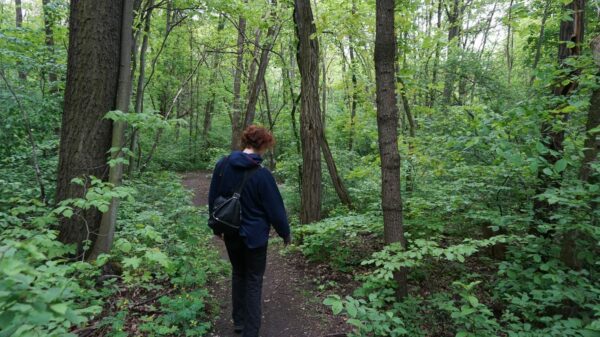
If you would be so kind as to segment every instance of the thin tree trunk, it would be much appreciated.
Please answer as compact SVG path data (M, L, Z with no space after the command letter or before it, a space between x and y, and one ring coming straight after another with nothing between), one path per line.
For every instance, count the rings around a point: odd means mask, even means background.
M456 75L454 69L448 69L450 67L456 62L455 57L456 56L454 50L460 41L460 35L462 23L462 0L453 0L453 5L451 11L446 9L449 25L448 36L447 59L447 71L444 88L444 103L449 104L450 105L454 90L454 84Z
M233 102L232 107L232 129L231 150L239 150L241 138L241 108L240 104L241 82L241 78L243 70L244 37L246 28L246 19L240 15L238 25L237 49L236 66L234 73Z
M534 73L537 68L539 61L541 57L541 51L545 33L545 26L547 19L549 15L549 10L551 5L551 1L547 0L542 18L539 36L536 46L536 53L534 58L534 62L532 66L532 71L533 69ZM530 86L536 77L533 73L530 79Z
M384 223L384 237L386 244L398 242L406 248L406 241L404 235L402 205L400 183L400 158L397 145L398 109L396 102L395 60L396 44L394 21L394 0L376 0L376 24L375 57L377 104L377 119L379 148L381 163L382 187L382 204ZM408 295L407 285L406 270L402 269L393 276L398 284L397 295L400 299Z
M301 223L309 223L320 220L321 214L322 183L321 178L321 162L320 139L323 131L319 101L319 46L317 40L312 37L316 32L310 0L295 0L294 17L296 32L298 39L297 54L298 64L301 76L301 114L300 118L301 130L301 141L303 165L302 169L301 210L300 219Z
M432 108L435 103L436 96L435 91L436 91L435 86L437 81L440 53L440 44L439 39L436 39L435 52L434 62L432 74L432 80L431 85L429 89L429 99L428 106ZM440 31L441 27L442 11L442 0L438 0L437 17L436 27L438 28L436 33Z
M143 103L145 87L144 83L145 81L145 76L146 60L151 24L151 18L154 4L154 0L148 0L148 8L144 22L144 28L142 42L140 49L139 62L140 66L137 83L135 106L135 113L139 114L143 112ZM134 129L131 136L130 150L135 153L138 145L139 131L140 130ZM135 161L131 160L128 167L128 174L131 175L136 168Z
M512 9L514 0L510 0L508 12L507 34L506 49L507 72L507 81L510 86L511 81L511 77L513 65L512 46L513 48L512 37Z
M43 0L43 12L44 22L45 40L45 44L48 50L49 56L49 63L51 64L51 68L55 66L54 45L54 35L53 31L54 21L54 14L50 8L49 8L51 0ZM53 93L57 92L56 82L57 80L57 76L53 68L48 73L48 79L50 87L50 91Z
M324 131L320 138L321 138L320 143L321 147L334 188L341 202L345 205L350 209L354 208L350 197L347 189L343 181L338 172L337 167L327 140Z
M407 141L408 145L408 152L409 160L412 160L414 152L414 142L416 125L408 100L406 93L406 86L401 77L397 75L397 80L401 87L400 94L403 106L407 121L408 121L409 137ZM412 169L409 169L406 175L406 191L413 191L415 183L414 178L414 173Z
M67 65L67 77L61 131L56 198L58 202L66 199L83 197L89 184L89 175L105 181L108 176L107 153L111 147L112 123L104 118L105 114L115 108L119 75L121 30L121 16L123 8L123 1L94 1L72 0L69 22L69 47ZM60 219L60 230L59 239L63 242L77 244L77 253L80 257L84 252L84 241L95 242L102 215L95 207L86 210L78 209L73 217ZM83 187L72 183L72 179L80 176L87 182Z
M15 20L16 26L18 29L22 28L23 20L22 8L22 4L21 0L15 0ZM19 78L24 81L27 79L27 73L24 71L20 69L18 73ZM22 68L22 63L18 61L18 68Z
M128 113L131 94L131 49L133 37L132 27L133 23L133 0L123 0L122 14L120 56L120 61L119 78L116 101L116 109ZM109 252L112 246L115 230L116 220L119 203L119 198L112 198L107 212L103 213L98 233L98 237L90 254L90 259L95 259L101 254ZM118 161L123 157L122 148L124 144L124 136L126 124L124 121L113 121L112 144L113 151L111 155L111 160L116 161L110 168L108 182L117 187L121 185L123 173L123 163Z
M263 81L269 61L269 54L276 40L280 28L279 24L273 23L268 29L265 43L262 47L258 69L255 80L254 80L249 92L245 115L244 128L245 128L252 124L254 119L256 108L256 104L258 100L260 91L262 87ZM272 6L276 7L276 2L272 0ZM273 18L274 22L276 20L275 16ZM273 8L273 12L276 10Z
M349 53L350 61L351 77L352 87L350 113L350 129L349 142L348 146L349 150L353 149L355 126L356 112L357 105L358 101L358 89L357 78L356 74L358 65L356 64L355 57L355 52L353 44L353 39L351 35L349 35ZM353 12L355 8L355 4L353 0Z

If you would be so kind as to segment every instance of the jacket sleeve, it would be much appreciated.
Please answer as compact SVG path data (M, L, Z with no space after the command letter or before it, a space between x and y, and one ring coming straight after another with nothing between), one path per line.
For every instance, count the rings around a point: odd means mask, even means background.
M275 181L272 175L267 169L262 169L266 172L265 177L267 178L261 179L262 185L260 190L260 194L265 212L268 220L273 226L280 237L285 238L290 235L290 228L282 197Z

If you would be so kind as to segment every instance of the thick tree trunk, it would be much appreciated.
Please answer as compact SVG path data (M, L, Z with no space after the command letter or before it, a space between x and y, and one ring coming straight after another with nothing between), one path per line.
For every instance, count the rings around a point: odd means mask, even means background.
M108 111L114 110L115 106L119 73L122 1L92 1L72 0L69 22L69 45L67 67L67 76L61 132L58 170L56 200L61 201L66 199L83 197L89 184L88 176L94 176L105 181L108 176L107 153L111 146L112 122L103 118ZM83 254L84 240L95 241L102 214L95 207L87 210L79 209L73 217L61 219L59 239L63 242L77 244L77 255ZM82 176L88 183L84 186L72 184L71 179Z
M572 12L572 19L561 21L559 36L560 45L559 43L558 57L560 65L563 69L567 69L569 73L563 79L568 77L577 71L569 69L565 61L571 57L575 57L580 56L584 34L584 18L585 0L575 0L564 7L566 11ZM562 121L565 116L560 115L558 116L552 116L553 120L547 120L542 123L541 128L541 139L550 151L542 155L550 167L553 167L557 161L561 158L563 151L563 143L565 135L564 130L555 128L554 125ZM535 225L551 222L550 218L556 209L556 204L551 204L544 200L536 199L534 202L534 213ZM538 173L538 184L536 194L540 194L549 188L556 188L560 184L559 180L551 178L540 170ZM559 96L569 96L577 86L577 82L571 81L566 81L569 83L557 85L554 89L554 95ZM532 233L537 233L537 227L532 229ZM570 42L573 44L566 44Z
M123 0L121 32L120 55L119 80L116 101L116 109L126 113L128 113L131 94L131 52L133 40L133 34L132 30L133 20L133 0ZM102 216L97 239L90 254L90 259L95 259L101 254L109 252L112 246L115 230L116 220L119 203L119 199L112 198L107 212L103 213ZM123 121L113 121L112 140L111 146L114 150L111 155L111 159L118 162L110 166L108 182L117 187L121 185L123 173L123 163L117 161L123 157L122 149L124 144L124 138L126 123Z
M240 100L241 88L241 79L243 71L244 40L246 27L246 19L241 16L239 17L238 26L237 49L236 66L234 73L233 102L232 107L232 127L231 150L240 150L241 132L241 104Z
M316 31L311 6L309 0L295 0L294 17L296 32L298 39L297 54L298 64L301 76L301 113L300 120L303 167L302 173L301 208L300 223L309 223L319 220L321 216L322 183L321 178L321 162L320 139L323 131L319 101L319 48L317 40L312 36Z
M592 180L592 164L598 160L598 154L600 151L600 137L597 129L600 125L600 89L595 89L592 94L585 130L586 130L586 138L584 142L583 158L579 173L579 179L585 183L597 183L597 179ZM577 256L577 239L582 236L575 230L570 230L565 235L562 242L561 258L564 263L571 268L578 269L581 267L581 262ZM600 36L596 36L591 43L591 47L595 62L598 67L599 71L596 76L600 78ZM598 207L598 203L593 200L590 206L591 221L592 225L596 225L597 221L594 217L593 210Z
M375 51L378 138L381 163L382 187L382 205L384 221L384 239L387 244L398 242L406 248L406 241L404 236L400 178L400 159L397 142L398 110L396 103L395 57L396 49L396 43L394 23L394 0L376 0L376 28ZM401 298L408 294L406 275L406 270L401 270L394 275L398 283L397 295Z

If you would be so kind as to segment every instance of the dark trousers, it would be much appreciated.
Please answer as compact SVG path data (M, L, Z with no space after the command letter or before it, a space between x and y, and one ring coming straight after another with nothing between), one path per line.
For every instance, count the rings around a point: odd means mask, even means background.
M266 266L267 246L253 249L249 249L244 243L242 238L238 236L225 236L225 242L232 268L232 301L233 307L232 316L235 326L243 326L243 337L258 337L261 323L261 298L263 278Z

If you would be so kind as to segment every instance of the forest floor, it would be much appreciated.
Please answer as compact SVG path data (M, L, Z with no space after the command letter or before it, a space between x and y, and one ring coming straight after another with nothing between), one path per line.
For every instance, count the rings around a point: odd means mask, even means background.
M289 257L282 253L283 246L279 238L273 237L269 243L267 258L267 266L263 286L263 295L261 337L344 337L349 328L342 317L332 315L331 310L322 304L325 295L311 279L311 275L306 274L309 269L304 260L297 257ZM219 280L211 286L210 292L217 300L219 306L217 315L213 323L214 327L211 337L225 337L240 336L233 333L233 324L230 318L231 312L231 282L229 277ZM197 171L183 174L182 179L183 185L194 192L193 203L197 206L203 206L207 204L207 198L210 181L210 171ZM215 239L214 244L223 259L228 259L225 247L222 241Z

